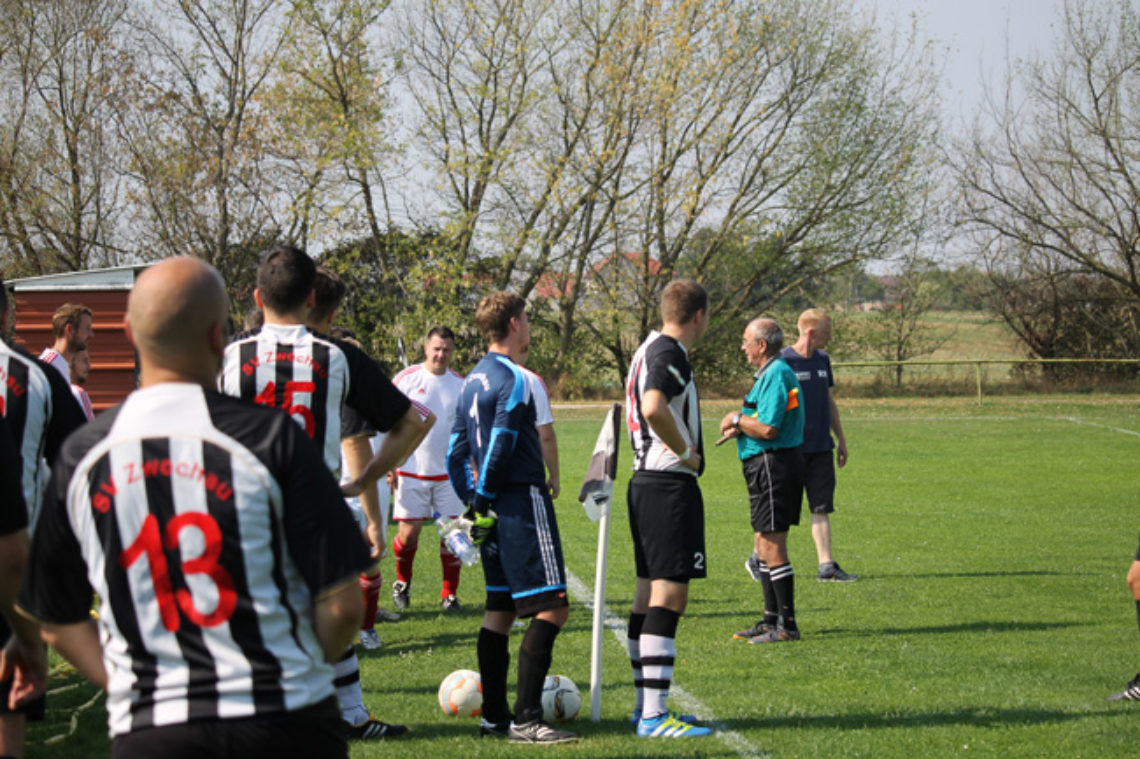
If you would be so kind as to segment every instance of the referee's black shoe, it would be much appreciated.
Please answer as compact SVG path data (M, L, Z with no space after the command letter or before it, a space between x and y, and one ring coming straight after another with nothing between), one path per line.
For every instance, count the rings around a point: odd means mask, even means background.
M404 725L386 723L375 718L370 715L368 720L358 725L352 725L345 722L348 740L374 740L398 737L408 732L408 728Z
M734 633L732 637L738 640L749 640L753 638L764 634L776 628L776 622L768 622L763 619L759 619L752 627Z

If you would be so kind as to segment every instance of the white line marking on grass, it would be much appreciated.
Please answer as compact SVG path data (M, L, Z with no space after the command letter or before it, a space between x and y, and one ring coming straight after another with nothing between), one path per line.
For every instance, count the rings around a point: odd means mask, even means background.
M670 692L684 711L694 713L708 726L714 728L713 735L742 757L758 759L770 759L771 755L755 746L742 735L715 718L709 708L694 696L683 689L673 681ZM567 568L566 572L568 589L588 609L593 610L593 590ZM607 607L604 607L604 624L613 634L624 652L626 650L627 626L625 622Z
M1089 426L1108 430L1134 436L1140 436L1140 432L1133 430L1083 420L1076 417L1051 417L1055 420L1064 421Z

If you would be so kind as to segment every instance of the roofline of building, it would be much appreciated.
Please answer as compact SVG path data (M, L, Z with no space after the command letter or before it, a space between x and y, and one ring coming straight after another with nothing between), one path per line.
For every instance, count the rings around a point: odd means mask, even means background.
M138 273L152 265L148 263L71 272L66 272L7 280L4 284L15 292L23 292L64 290L69 291L128 290L132 288Z

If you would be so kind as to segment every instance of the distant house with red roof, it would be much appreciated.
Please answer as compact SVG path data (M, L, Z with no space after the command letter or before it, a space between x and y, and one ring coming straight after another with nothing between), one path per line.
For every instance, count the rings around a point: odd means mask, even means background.
M660 273L662 266L660 261L641 252L626 252L609 256L592 265L586 273L584 286L588 288L591 282L599 278L608 277L616 264L617 270L616 276L634 276L647 269L650 276L656 276ZM576 280L574 273L547 272L541 276L534 290L534 294L539 297L558 300L569 296Z

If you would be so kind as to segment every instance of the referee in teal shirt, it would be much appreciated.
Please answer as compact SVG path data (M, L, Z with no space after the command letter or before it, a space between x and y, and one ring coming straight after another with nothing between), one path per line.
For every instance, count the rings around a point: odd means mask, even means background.
M733 637L755 644L798 640L801 636L795 620L794 594L794 572L787 553L787 532L790 526L799 523L804 465L799 447L803 440L804 417L799 383L794 372L779 355L783 345L783 333L775 320L758 317L745 328L741 347L749 363L757 368L754 385L746 396L741 411L728 413L721 421L721 435L736 437L738 453L749 494L755 549L760 558L759 573L764 595L764 614L752 627L735 633Z

